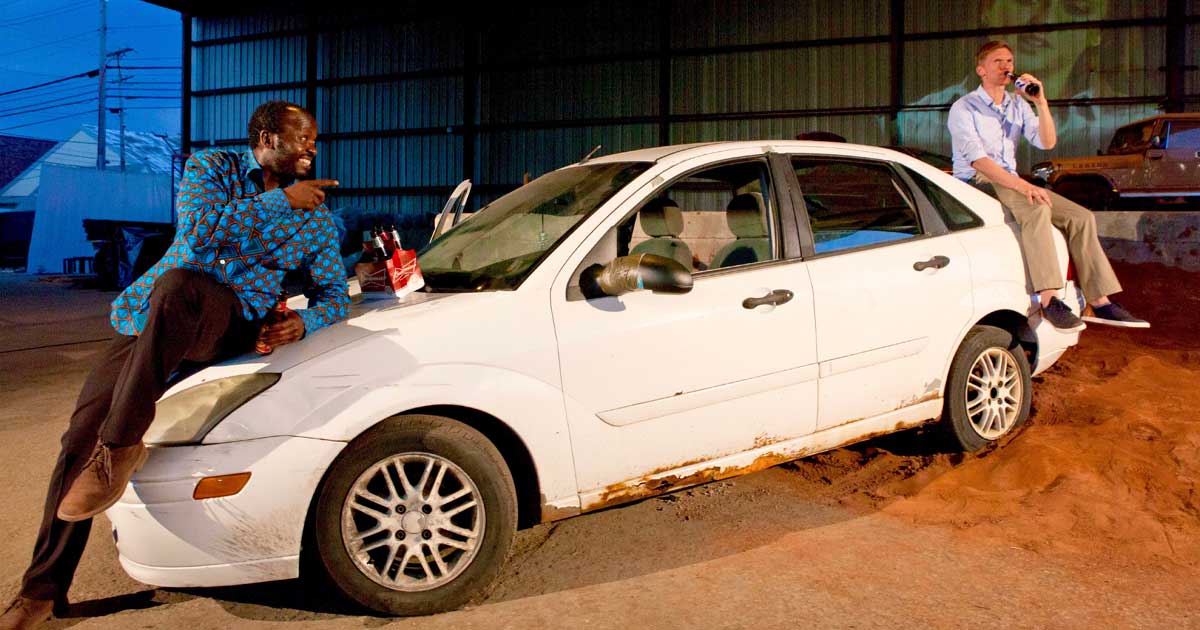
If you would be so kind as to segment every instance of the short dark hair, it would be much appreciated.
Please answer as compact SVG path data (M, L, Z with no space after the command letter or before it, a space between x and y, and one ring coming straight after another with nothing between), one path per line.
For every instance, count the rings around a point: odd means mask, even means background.
M1006 49L1012 54L1012 48L1005 40L991 40L984 43L978 50L975 57L977 66L982 65L984 59L992 52L1001 48Z
M262 130L271 133L280 133L283 128L285 119L288 113L294 111L301 112L311 117L311 113L298 105L287 101L277 100L263 103L254 111L248 124L248 135L250 147L256 149Z

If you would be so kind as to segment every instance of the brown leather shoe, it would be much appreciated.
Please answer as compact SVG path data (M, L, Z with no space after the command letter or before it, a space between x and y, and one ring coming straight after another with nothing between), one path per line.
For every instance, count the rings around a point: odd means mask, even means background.
M109 447L103 444L98 445L94 453L61 501L57 513L59 519L72 522L86 520L106 510L118 501L133 473L140 469L149 454L143 443L126 447Z
M54 604L54 600L43 600L30 598L23 596L17 596L0 618L0 630L31 630L40 626L50 618Z

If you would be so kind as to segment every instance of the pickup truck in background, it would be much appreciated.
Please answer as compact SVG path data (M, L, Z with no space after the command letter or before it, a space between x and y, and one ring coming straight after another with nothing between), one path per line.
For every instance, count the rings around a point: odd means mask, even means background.
M1159 203L1190 202L1191 206L1200 203L1200 113L1158 115L1123 126L1116 131L1106 151L1099 151L1096 157L1060 158L1035 164L1031 174L1048 188L1093 210L1115 209L1132 201L1144 199Z

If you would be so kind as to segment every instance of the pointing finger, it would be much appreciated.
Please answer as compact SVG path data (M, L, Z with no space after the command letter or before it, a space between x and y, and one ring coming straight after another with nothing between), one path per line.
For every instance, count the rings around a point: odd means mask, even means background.
M325 187L335 187L339 186L338 180L330 179L313 179L315 180L310 180L312 185L324 188Z

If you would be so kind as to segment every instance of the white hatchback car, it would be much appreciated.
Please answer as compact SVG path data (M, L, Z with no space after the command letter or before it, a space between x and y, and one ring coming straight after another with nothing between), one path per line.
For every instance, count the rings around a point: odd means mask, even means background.
M1042 322L1032 301L1016 232L997 201L914 158L884 149L837 143L762 141L661 147L588 160L554 171L500 198L434 241L419 256L427 288L400 300L359 300L348 319L264 357L247 356L205 369L176 383L158 403L150 459L109 514L125 571L140 581L163 586L215 586L294 578L305 556L350 598L385 613L420 614L452 609L487 591L507 559L516 528L567 517L720 478L726 478L938 419L964 449L976 450L1014 431L1030 413L1031 375L1045 369L1079 338ZM1059 256L1066 270L1066 244L1059 238Z

